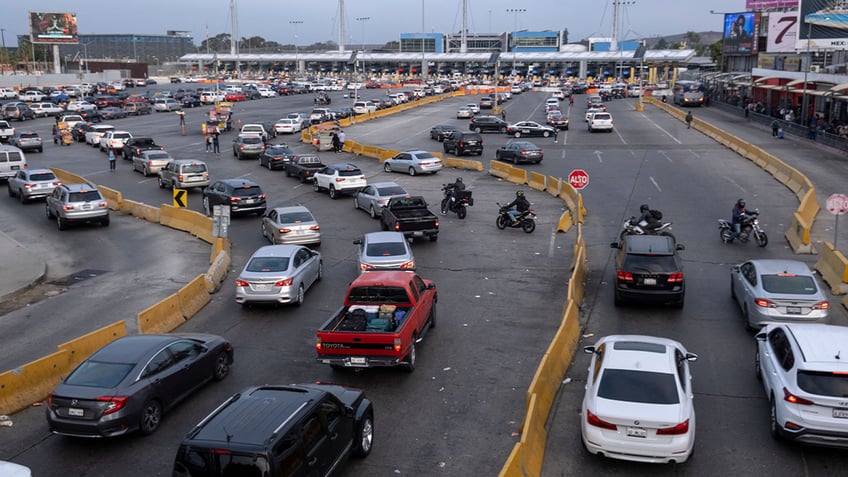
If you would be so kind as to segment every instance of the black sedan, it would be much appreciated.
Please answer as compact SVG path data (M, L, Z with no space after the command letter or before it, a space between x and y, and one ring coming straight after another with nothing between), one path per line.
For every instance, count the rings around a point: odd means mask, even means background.
M505 134L512 135L517 138L522 137L536 136L547 137L552 136L556 133L552 127L546 126L533 121L523 121L508 126Z
M280 144L278 145L268 145L265 149L259 156L259 162L260 166L266 167L270 170L286 168L284 166L297 156L287 144Z
M532 143L527 141L511 141L496 150L496 160L510 161L516 164L523 162L538 163L543 160L543 150L539 147Z
M47 399L46 416L50 431L57 434L82 437L112 437L138 431L149 435L158 429L164 413L209 381L220 381L228 375L233 359L233 348L227 340L219 336L204 334L187 334L153 335L142 334L122 337L104 346L84 361L56 387Z
M202 104L197 96L191 95L186 95L178 99L183 108L189 108L200 107Z
M432 127L430 131L430 139L438 140L439 142L443 142L446 137L453 132L460 129L453 125L443 125L437 125Z

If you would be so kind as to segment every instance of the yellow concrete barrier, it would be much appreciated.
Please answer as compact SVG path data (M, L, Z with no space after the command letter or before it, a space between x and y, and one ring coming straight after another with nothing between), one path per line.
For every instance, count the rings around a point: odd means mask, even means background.
M502 468L497 477L525 477L521 467L522 462L521 459L521 455L522 447L520 441L514 445L512 450L509 455L505 464Z
M186 231L211 244L215 238L212 235L212 219L198 212L163 204L160 209L160 224L166 226L179 230Z
M546 190L547 186L546 176L537 172L529 171L528 186L536 190L542 191Z
M832 243L828 242L824 242L824 248L821 252L821 255L814 268L819 272L824 280L831 288L833 294L838 295L843 295L848 293L848 266L848 260L840 251L835 249Z
M562 180L560 178L556 178L552 176L548 176L547 181L547 186L546 190L550 195L554 197L558 197L561 193L562 184Z
M111 210L120 210L123 198L121 192L111 188L101 185L97 187L103 196L107 201L108 205Z
M532 395L525 420L521 431L522 457L522 467L526 475L531 476L540 476L544 458L544 454L547 437L547 432L545 426L547 416L540 413L537 409L538 404L536 395Z
M57 346L58 351L68 351L68 364L71 369L76 366L100 348L113 341L127 335L125 320L121 320L64 343Z
M179 298L177 294L173 294L137 314L139 333L150 334L156 334L167 333L171 331L184 323L185 319L180 308Z
M67 184L83 184L88 182L85 178L76 174L60 169L51 167L50 168L60 181Z
M140 218L153 223L159 223L160 215L160 209L143 203L127 199L122 199L119 211L125 214Z
M578 219L579 211L578 201L579 199L577 191L566 181L561 181L561 191L559 196L564 202L569 211L572 211L572 219ZM575 220L577 223L579 220Z
M0 374L0 414L8 415L27 408L33 403L42 401L59 383L70 370L67 351L58 351L12 370Z
M179 300L179 305L183 316L186 320L192 317L211 301L211 296L206 287L206 283L205 274L200 274L180 289L177 293Z
M226 238L217 237L212 244L209 262L210 264L214 261L217 256L219 252L224 251L228 254L231 254L231 241Z
M490 167L489 174L493 176L498 177L502 179L507 179L510 175L512 168L512 166L502 162L494 160L490 162Z
M574 223L571 212L567 210L562 213L558 222L556 231L559 232L567 233L573 225Z
M180 213L180 208L175 207L165 204L160 207L160 224L168 227L187 232L191 231L192 224L186 220L186 216Z
M527 175L527 171L517 167L512 167L510 170L509 177L506 179L510 182L521 185L528 183Z
M226 251L222 250L216 256L205 275L205 280L208 293L213 293L219 289L223 281L226 276L231 264L230 254Z

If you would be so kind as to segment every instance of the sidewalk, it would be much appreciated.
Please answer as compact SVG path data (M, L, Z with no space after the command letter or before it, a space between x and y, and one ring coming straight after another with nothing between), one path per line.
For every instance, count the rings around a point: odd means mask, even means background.
M0 231L0 261L3 265L3 270L0 274L0 299L32 286L39 282L46 275L46 262L31 252L23 245L4 233Z

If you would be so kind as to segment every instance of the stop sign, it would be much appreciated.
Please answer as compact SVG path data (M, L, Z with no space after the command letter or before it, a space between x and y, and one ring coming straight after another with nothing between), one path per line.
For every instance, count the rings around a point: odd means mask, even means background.
M581 169L575 169L569 174L568 179L569 184L576 190L582 190L588 185L589 181L589 176L587 172Z
M831 214L836 215L845 215L848 211L848 196L841 194L833 194L828 197L826 203L826 207Z

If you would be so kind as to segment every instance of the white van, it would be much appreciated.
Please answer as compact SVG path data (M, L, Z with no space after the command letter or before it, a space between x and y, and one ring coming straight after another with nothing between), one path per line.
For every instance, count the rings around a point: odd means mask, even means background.
M0 145L0 178L8 180L11 177L15 176L19 170L26 169L28 168L25 156L22 150L14 146Z

